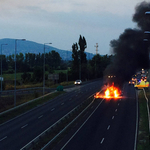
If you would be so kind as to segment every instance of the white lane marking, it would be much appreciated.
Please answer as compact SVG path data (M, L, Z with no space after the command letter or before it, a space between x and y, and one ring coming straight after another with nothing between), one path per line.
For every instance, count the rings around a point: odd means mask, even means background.
M3 137L5 138L0 139L0 142L7 138L7 136Z
M27 124L21 127L22 129L26 127L27 126L29 125Z
M104 137L101 141L101 145L103 143L104 139Z
M114 111L117 112L117 109Z
M89 119L94 113L104 100L103 98L102 100L94 110L90 115L85 121L78 129L72 136L63 146L60 150L63 150L66 146L73 138L79 131Z
M42 115L37 118L39 119L43 117L44 116Z
M61 103L61 105L64 105L64 103Z
M52 109L50 110L53 111L56 109L54 108Z
M118 107L120 105L118 102Z
M107 128L108 131L110 128L110 124Z
M114 119L114 116L111 118Z

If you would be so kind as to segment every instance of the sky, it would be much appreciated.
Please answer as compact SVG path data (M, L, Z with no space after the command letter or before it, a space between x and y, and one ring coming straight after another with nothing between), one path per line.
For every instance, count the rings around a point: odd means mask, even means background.
M124 32L125 29L130 28L136 28L136 24L132 21L132 17L135 11L135 6L143 1L141 0L81 0L19 0L0 0L0 39L6 38L19 39L24 39L42 44L47 43L53 43L50 45L59 49L71 51L73 43L78 43L79 37L80 35L85 37L87 43L87 47L85 51L95 54L96 52L96 43L98 43L98 52L100 55L111 54L110 41L114 39L118 39L120 34Z

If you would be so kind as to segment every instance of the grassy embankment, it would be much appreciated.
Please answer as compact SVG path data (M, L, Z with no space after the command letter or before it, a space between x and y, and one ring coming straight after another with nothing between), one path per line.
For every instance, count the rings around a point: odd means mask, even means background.
M25 112L26 111L31 109L50 100L59 95L65 93L63 92L58 92L51 94L43 99L44 98L40 98L40 99L25 106L21 107L21 108L11 112L4 115L0 116L0 123L1 123L18 115ZM0 112L2 112L9 109L14 107L14 95L9 95L5 96L1 96L0 99ZM16 98L16 106L27 102L39 97L43 95L42 91L40 92L36 92L29 94L25 94L17 95ZM31 83L19 85L16 86L16 89L28 88L37 87L41 87L43 86L43 82L34 84ZM60 84L55 84L50 81L46 81L46 82L45 86L48 87L55 88ZM9 80L7 81L14 79L14 74L4 74L3 76L5 80ZM7 84L6 86L6 90L14 90L14 84ZM63 86L73 84L73 81L69 81L71 82L62 82L61 85ZM21 74L23 73L17 73L16 75L16 79L19 80L21 80Z
M138 133L137 146L137 150L150 150L150 139L149 126L148 119L147 106L147 102L144 96L143 92L142 90L139 94L139 98L138 96L139 102L139 126ZM146 93L149 100L149 108L150 106L150 93L148 90Z

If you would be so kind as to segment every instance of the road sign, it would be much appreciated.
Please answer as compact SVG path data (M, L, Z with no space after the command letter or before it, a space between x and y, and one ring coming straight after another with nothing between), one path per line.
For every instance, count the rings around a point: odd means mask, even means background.
M48 77L49 81L50 79L53 80L59 80L59 74L49 74Z

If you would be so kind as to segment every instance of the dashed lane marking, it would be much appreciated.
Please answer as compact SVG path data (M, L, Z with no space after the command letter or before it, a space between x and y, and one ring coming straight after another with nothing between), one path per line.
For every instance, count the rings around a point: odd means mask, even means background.
M54 108L52 109L50 110L53 111L56 109Z
M107 128L108 131L110 128L110 124Z
M7 137L6 135L4 138L0 139L0 142L6 139Z
M101 141L101 145L103 143L104 139L104 137Z
M44 116L42 115L37 118L39 119L43 117Z
M64 103L61 103L61 105L64 105Z
M25 125L21 127L22 129L28 126L28 124Z

